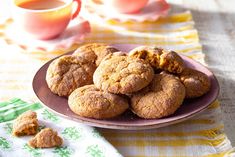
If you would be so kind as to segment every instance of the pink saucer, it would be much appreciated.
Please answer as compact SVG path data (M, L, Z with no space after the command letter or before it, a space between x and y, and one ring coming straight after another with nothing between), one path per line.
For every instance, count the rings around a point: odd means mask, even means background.
M152 119L148 120L140 118L135 115L129 111L126 112L122 115L118 117L111 119L103 120L99 120L81 117L75 114L69 109L68 105L67 98L57 96L51 92L47 85L45 78L47 69L52 60L48 62L40 68L34 77L32 85L33 85L33 89L35 93L39 99L44 105L46 107L57 114L64 117L78 122L97 127L104 128L116 129L125 130L137 130L146 129L157 128L165 126L183 121L189 118L194 116L198 113L206 109L217 97L219 93L219 86L218 82L216 78L211 71L210 71L205 67L199 63L187 57L182 55L182 59L183 58L187 66L197 70L201 71L206 74L210 78L211 82L211 88L209 92L203 96L195 99L185 100L182 106L172 115L164 118L158 119ZM140 45L122 44L113 45L122 51L127 52ZM72 52L68 53L71 54Z
M66 50L71 48L74 44L78 44L82 43L86 35L90 33L90 25L88 21L80 17L77 17L77 18L71 21L65 31L57 37L53 39L47 40L40 40L33 37L25 31L17 29L16 28L14 21L10 22L5 26L7 26L3 31L5 41L6 40L12 44L17 45L24 50L28 52L36 52L40 51L49 52L58 50L62 50L66 51Z
M126 14L118 12L112 8L106 6L101 3L98 3L94 0L87 0L86 2L85 0L80 15L87 19L93 18L91 19L98 18L99 18L105 21L111 20L115 20L121 22L132 21L136 22L153 21L157 20L159 17L163 17L167 15L170 8L169 4L164 0L149 0L148 4L139 12L134 14Z

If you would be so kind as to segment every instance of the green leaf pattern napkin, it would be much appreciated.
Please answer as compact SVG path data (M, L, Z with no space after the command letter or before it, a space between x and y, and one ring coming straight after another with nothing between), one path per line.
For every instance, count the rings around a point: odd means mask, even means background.
M122 155L111 145L103 138L95 128L91 127L65 119L56 115L40 105L39 103L32 103L32 104L25 102L20 99L13 99L7 102L0 103L0 121L4 123L0 123L0 156L3 157L121 157ZM48 127L52 128L57 131L59 135L64 139L64 143L61 147L42 149L35 149L30 147L27 143L33 136L14 137L11 133L12 129L13 120L19 115L29 109L36 110L38 116L39 122L39 131L44 128Z

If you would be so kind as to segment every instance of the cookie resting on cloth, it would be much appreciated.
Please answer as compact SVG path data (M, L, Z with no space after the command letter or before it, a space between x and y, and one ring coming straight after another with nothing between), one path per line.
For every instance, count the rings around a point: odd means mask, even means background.
M34 148L45 148L58 147L62 145L63 144L63 140L62 138L58 136L57 132L50 128L46 128L44 129L43 129L34 137L28 142L29 145Z
M12 134L15 136L33 135L35 135L37 132L38 128L39 124L38 126L38 121L36 112L30 110L28 111L27 111L22 114L18 117L17 118L14 122L13 125L13 129Z

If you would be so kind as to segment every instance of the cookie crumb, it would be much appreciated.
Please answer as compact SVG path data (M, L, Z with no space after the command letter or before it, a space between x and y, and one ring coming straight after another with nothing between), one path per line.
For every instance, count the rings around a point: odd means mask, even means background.
M33 135L35 135L37 132L38 128L39 124L38 126L38 121L36 112L30 110L28 111L27 111L22 114L14 121L13 126L13 130L12 134L15 136Z
M50 128L46 128L44 129L43 129L33 138L28 142L29 146L30 146L34 148L49 148L61 146L63 143L63 139L59 136L58 136L57 132Z

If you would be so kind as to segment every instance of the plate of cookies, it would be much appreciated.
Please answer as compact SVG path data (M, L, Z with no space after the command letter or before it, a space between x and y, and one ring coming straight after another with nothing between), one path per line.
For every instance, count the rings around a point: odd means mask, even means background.
M50 61L43 65L36 73L33 80L33 89L36 95L43 104L52 111L59 115L72 120L96 127L127 130L136 130L158 128L183 121L193 116L207 108L217 97L219 92L219 85L217 80L211 71L201 64L187 57L170 50L163 49L155 46L147 46L131 44L114 44L110 45L101 43L92 43L83 45L73 52L69 52Z

